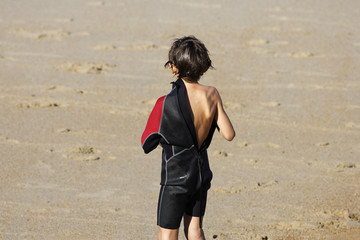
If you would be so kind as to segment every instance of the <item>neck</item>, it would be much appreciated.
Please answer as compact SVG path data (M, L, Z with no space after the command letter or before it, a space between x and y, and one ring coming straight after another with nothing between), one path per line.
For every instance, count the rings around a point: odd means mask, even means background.
M198 84L198 81L190 81L186 78L181 78L185 84Z

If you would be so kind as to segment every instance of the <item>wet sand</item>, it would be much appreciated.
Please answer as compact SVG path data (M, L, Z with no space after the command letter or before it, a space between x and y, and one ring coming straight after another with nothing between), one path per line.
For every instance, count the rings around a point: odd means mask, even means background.
M317 239L360 239L360 29L360 3L354 0L344 1L234 1L84 1L16 1L4 0L0 9L0 239L157 239L156 211L160 177L160 148L146 156L141 149L140 138L150 112L157 98L169 92L173 79L169 70L163 68L173 38L194 34L206 44L216 69L208 71L201 80L203 84L216 86L237 132L236 138L229 144L216 133L208 152L214 176L209 194L204 226L207 239Z

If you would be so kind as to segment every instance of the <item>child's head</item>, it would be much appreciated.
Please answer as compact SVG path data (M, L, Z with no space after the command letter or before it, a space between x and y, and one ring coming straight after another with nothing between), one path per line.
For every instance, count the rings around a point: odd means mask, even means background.
M193 82L197 82L202 75L211 67L212 68L211 60L208 54L208 50L202 42L193 36L189 36L181 38L175 40L168 54L169 60L165 63L165 67L174 65L178 71L177 73L179 78L183 78L188 81Z

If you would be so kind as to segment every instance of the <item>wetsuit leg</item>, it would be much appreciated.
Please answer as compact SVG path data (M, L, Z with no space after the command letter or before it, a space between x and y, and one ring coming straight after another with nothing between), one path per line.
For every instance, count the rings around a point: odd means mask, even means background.
M187 215L196 217L200 217L204 216L206 207L207 195L207 190L202 189L198 191L193 195L192 195L187 205L186 204L185 212Z
M185 212L188 216L200 217L204 216L206 206L207 194L207 190L202 189L198 191L193 194L189 194L189 191L185 188L178 186L161 186L160 191L158 204L157 221L157 225L163 228L170 229L176 229L180 227L181 221Z
M158 205L157 220L157 225L163 228L170 229L175 229L179 228L185 209L188 197L187 195L183 193L183 189L181 187L173 186L161 186L159 197Z

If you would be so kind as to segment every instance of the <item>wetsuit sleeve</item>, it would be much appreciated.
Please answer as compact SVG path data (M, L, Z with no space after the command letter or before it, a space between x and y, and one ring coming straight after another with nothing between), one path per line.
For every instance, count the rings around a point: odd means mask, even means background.
M157 147L159 143L161 138L160 129L161 120L163 115L163 108L165 97L166 96L163 96L158 99L150 115L148 120L144 131L142 135L141 140L142 147L145 153L149 153Z

